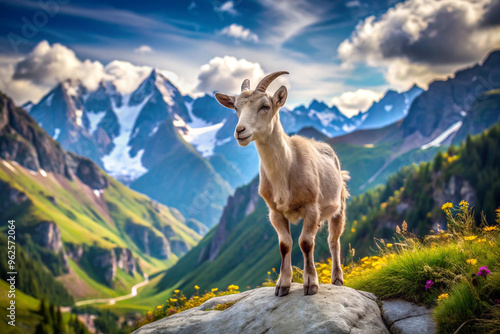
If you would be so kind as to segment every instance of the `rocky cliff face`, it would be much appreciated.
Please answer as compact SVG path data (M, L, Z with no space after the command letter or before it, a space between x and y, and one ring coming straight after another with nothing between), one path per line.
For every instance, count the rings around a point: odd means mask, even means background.
M226 240L232 228L246 216L253 212L259 199L258 188L258 178L255 178L250 185L238 189L233 196L229 197L216 231L214 237L213 237L209 246L208 258L211 262L218 254L222 245ZM207 254L203 252L199 254ZM199 259L200 262L203 259Z
M107 285L112 286L113 281L116 276L117 263L116 256L114 250L102 249L103 248L92 247L89 253L91 265L94 272L98 274L105 281Z
M55 223L51 221L43 221L34 227L34 233L32 233L32 240L40 246L52 251L57 252L61 251L63 248L63 244L61 238L61 233L59 229Z
M121 269L128 274L133 276L137 271L137 265L132 253L129 249L125 248L115 248L114 250L116 259L117 267Z
M447 202L455 203L459 203L460 201L464 200L472 204L476 201L476 192L470 183L461 176L459 175L453 175L445 182L441 183L437 183L437 180L440 175L436 175L433 179L434 184L433 189L433 199L436 206L438 207Z
M18 163L22 166L34 171L42 170L62 175L71 180L76 176L84 183L95 189L102 189L107 187L107 181L100 171L99 167L92 161L72 153L66 153L57 142L47 135L33 119L21 108L16 107L12 101L4 95L0 95L0 157L6 160L14 161Z
M155 233L155 231L148 227L131 223L126 226L126 231L127 233L138 247L145 253L154 257L161 259L166 259L169 257L171 250L170 244L166 238L159 232Z
M500 51L496 51L487 56L483 63L457 72L452 78L444 81L436 81L430 84L428 90L416 97L408 113L401 126L399 135L410 147L418 147L436 138L446 130L450 130L448 137L452 138L462 125L465 118L483 93L500 88ZM489 122L478 129L479 133L493 124ZM451 127L456 124L456 129Z

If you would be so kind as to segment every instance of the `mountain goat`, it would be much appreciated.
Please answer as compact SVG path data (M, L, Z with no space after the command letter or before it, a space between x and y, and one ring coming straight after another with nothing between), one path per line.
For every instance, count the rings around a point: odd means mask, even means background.
M239 119L234 135L240 146L245 146L254 140L260 159L260 179L259 192L269 208L269 218L278 235L282 262L280 272L275 291L275 296L284 296L289 293L292 278L291 252L293 243L290 231L290 222L295 223L303 217L303 226L299 241L304 258L303 285L304 295L313 295L317 293L319 286L318 278L314 262L314 253L315 237L322 221L329 220L329 244L332 257L331 282L336 285L343 285L343 275L340 258L340 237L344 229L347 192L346 182L349 178L348 172L342 171L337 156L331 147L325 143L295 135L290 137L284 131L280 121L279 110L284 105L287 98L287 89L282 85L272 96L265 91L274 79L289 72L281 71L270 74L263 78L254 90L250 89L249 79L244 80L241 87L241 93L237 96L231 96L219 93L215 94L217 101L224 106L235 110Z

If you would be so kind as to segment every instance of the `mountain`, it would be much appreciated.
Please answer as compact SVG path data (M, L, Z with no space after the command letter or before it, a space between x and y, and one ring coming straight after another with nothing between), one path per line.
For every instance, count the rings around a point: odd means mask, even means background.
M57 86L30 109L30 115L65 149L87 157L122 182L162 203L179 209L183 215L201 222L211 227L218 219L228 195L232 192L231 186L193 146L208 145L207 130L196 136L194 127L203 125L195 114L191 114L191 108L199 115L199 102L195 101L187 102L178 89L159 70L153 70L131 94L120 94L112 82L101 82L96 90L89 91L77 81L65 81ZM187 210L194 205L194 200L209 202L203 213L191 213ZM165 171L169 171L169 177L163 178ZM191 139L193 145L184 139ZM234 176L229 182L235 183ZM174 192L170 189L185 190ZM170 159L175 155L175 160ZM216 167L221 168L221 163ZM198 193L192 189L198 189Z
M0 207L0 216L4 218L0 224L2 231L6 228L8 220L16 220L16 244L42 267L58 280L75 299L82 299L94 296L114 296L124 292L128 293L131 286L141 280L144 273L152 273L172 265L181 256L196 244L201 237L197 232L186 226L187 222L179 211L165 206L131 190L107 175L91 160L66 151L50 136L21 108L17 107L7 96L0 94L0 197L3 203Z
M426 91L420 93L414 100L405 118L385 127L375 129L357 130L345 135L325 140L336 150L343 167L350 171L352 177L350 182L351 192L355 196L379 184L384 184L388 177L404 166L431 160L438 150L453 143L457 144L469 134L480 133L500 120L500 113L498 113L500 80L495 79L500 75L500 50L487 55L483 63L458 71L451 77L446 80L433 82Z
M386 185L369 191L365 194L351 198L348 204L348 219L345 232L341 239L344 259L350 244L356 251L356 258L368 255L375 247L373 237L388 238L394 235L395 227L405 220L409 223L408 229L418 234L427 233L439 223L444 227L441 205L446 202L457 204L462 200L468 201L478 215L484 210L490 222L494 221L494 211L500 204L500 153L495 147L500 140L500 123L480 135L470 138L458 148L450 147L447 153L438 153L433 162L404 168L390 177ZM235 194L230 197L219 224L202 239L199 244L190 251L171 268L167 270L156 286L156 293L180 289L188 295L194 291L193 286L197 283L202 289L223 288L231 284L254 287L265 281L267 271L280 266L280 259L277 235L268 219L268 209L257 192L258 179L236 190ZM330 257L327 241L327 229L324 224L316 236L315 257L317 261L325 260ZM292 253L292 264L301 267L303 259L297 241L302 225L291 225L291 231L294 242Z
M414 99L424 91L419 87L415 85L406 92L401 93L391 90L387 91L380 101L374 102L366 112L359 115L361 118L361 123L356 130L380 128L386 126L404 118L407 114L410 107Z
M441 144L448 144L452 142L455 135L463 125L465 118L471 110L473 106L486 97L488 93L500 88L500 51L496 51L489 54L482 63L456 72L453 76L445 80L432 82L427 90L416 97L410 108L407 115L399 128L393 135L388 137L387 140L403 140L400 150L408 150L412 148L421 147L425 148ZM490 117L484 119L478 131L488 128L496 118Z

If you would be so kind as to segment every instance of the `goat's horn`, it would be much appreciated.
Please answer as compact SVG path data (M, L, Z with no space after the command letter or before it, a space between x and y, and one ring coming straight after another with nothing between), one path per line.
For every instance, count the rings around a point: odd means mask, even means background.
M242 84L241 87L241 92L243 92L243 91L248 89L249 91L250 87L250 83L249 79L245 79Z
M258 91L265 92L268 87L272 81L276 79L278 77L284 74L290 74L286 71L279 71L270 74L265 77L260 81L255 90Z

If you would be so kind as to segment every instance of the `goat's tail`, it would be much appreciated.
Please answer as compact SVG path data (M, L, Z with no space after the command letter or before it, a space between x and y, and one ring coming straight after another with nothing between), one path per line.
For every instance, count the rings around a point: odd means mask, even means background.
M347 189L347 181L351 180L350 179L350 176L348 171L341 171L342 178L342 182L341 199L342 210L345 210L346 208L346 201L347 199L350 195Z
M349 192L347 188L347 181L350 180L350 176L348 171L341 171L342 179L341 200L341 209L340 213L341 217L342 231L344 230L346 221L346 212L347 208L346 201L349 196L350 196Z

